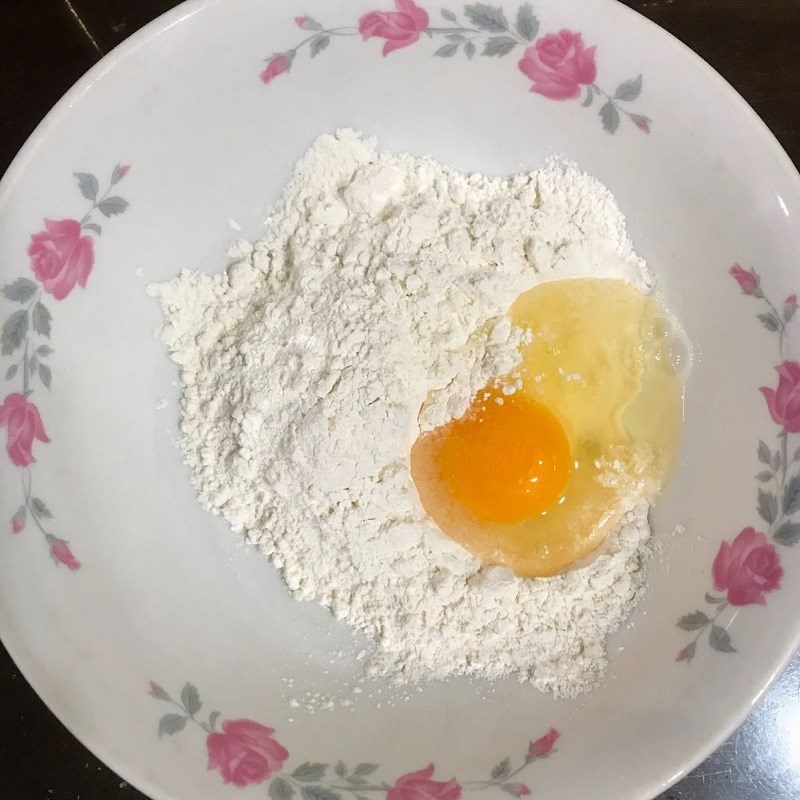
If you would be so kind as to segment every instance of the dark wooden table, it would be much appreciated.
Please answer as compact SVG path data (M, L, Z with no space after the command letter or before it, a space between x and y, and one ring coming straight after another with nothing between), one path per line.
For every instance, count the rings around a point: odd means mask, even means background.
M52 105L96 61L140 27L178 3L174 0L0 0L0 171L4 171L19 148ZM687 44L724 76L765 120L795 163L800 163L800 0L625 0L625 4L641 12ZM145 800L144 796L121 780L78 743L51 714L16 669L5 650L0 648L0 799L11 800ZM659 800L791 800L800 797L800 659L799 655L760 707L717 753Z

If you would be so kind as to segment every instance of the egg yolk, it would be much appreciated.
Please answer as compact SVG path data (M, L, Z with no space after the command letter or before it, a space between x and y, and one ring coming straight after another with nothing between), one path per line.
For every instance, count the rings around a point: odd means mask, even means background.
M539 514L557 502L570 476L570 448L565 432L554 415L544 406L519 393L504 397L501 392L488 390L481 393L465 416L427 435L434 437L435 461L438 477L455 501L461 504L479 519L499 523L516 523Z

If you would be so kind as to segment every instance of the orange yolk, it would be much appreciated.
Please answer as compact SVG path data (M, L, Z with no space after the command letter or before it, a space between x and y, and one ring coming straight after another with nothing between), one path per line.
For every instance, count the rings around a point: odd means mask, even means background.
M491 390L482 392L464 416L427 435L435 438L433 459L439 480L455 500L479 519L497 523L516 523L540 514L558 501L569 479L571 470L570 448L565 432L556 418L547 408L519 392L507 396Z

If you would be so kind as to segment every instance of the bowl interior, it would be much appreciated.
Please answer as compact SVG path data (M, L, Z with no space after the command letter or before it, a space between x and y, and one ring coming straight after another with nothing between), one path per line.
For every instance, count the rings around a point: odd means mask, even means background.
M203 722L211 710L268 724L289 754L288 771L305 762L380 763L380 782L436 762L436 777L481 780L505 757L521 764L530 742L552 726L561 733L557 753L526 768L525 780L542 798L632 798L654 793L701 758L750 707L796 643L798 587L790 548L779 547L784 582L763 607L729 608L724 621L737 653L722 653L703 646L690 664L674 660L693 635L675 626L679 616L704 605L719 544L751 525L767 529L755 510L758 439L775 449L781 444L758 387L776 385L777 339L755 316L760 299L743 296L727 271L734 261L757 268L767 297L779 302L796 291L798 179L787 158L751 110L717 75L667 34L621 6L602 0L537 0L532 7L540 27L534 39L567 27L596 48L597 84L613 94L617 86L642 74L641 94L619 104L623 116L615 133L604 131L600 97L589 107L536 94L517 65L523 46L503 57L434 56L445 41L437 32L382 58L380 41L340 36L315 58L299 49L290 70L266 85L258 78L266 56L294 48L307 34L292 19L302 13L327 27L354 26L369 2L308 0L301 8L254 0L186 3L123 45L87 76L39 128L0 185L0 276L4 284L30 274L30 238L49 220L78 219L90 206L72 173L97 174L102 194L117 163L132 166L112 190L129 204L124 213L95 215L103 233L92 232L94 266L85 288L77 287L61 300L42 298L52 315L49 391L38 376L33 395L51 443L34 443L36 462L25 470L4 461L0 505L10 519L30 489L55 515L42 525L52 538L67 540L81 568L55 567L47 556L52 546L30 519L20 534L0 536L0 633L29 680L68 725L126 778L158 797L218 798L223 791L219 772L206 771L208 731L196 725L158 739L158 725L170 702L147 694L150 679L176 700L187 681L199 687ZM458 169L498 175L534 168L550 155L566 155L613 189L637 248L656 274L665 302L681 320L695 346L679 469L653 517L662 552L650 563L649 593L626 628L610 640L611 670L605 685L576 701L558 703L525 684L455 680L400 693L378 682L352 694L362 642L319 606L292 601L272 566L198 506L177 446L178 372L151 334L161 315L144 287L185 267L221 270L233 237L259 238L267 209L277 199L295 161L318 134L351 126L378 137L381 149L429 155ZM458 25L432 7L430 27ZM321 710L314 692L348 701ZM650 117L648 134L624 112ZM19 374L6 382L6 392L19 392ZM519 6L503 5L512 26ZM787 325L787 354L798 343ZM4 322L17 306L3 304Z

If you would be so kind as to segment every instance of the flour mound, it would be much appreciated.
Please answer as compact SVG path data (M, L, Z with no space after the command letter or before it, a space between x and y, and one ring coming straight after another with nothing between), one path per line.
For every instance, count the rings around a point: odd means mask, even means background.
M557 162L538 172L500 179L460 174L429 159L378 154L375 142L346 130L319 138L298 165L262 241L237 245L238 260L219 276L186 271L170 283L149 288L161 302L167 320L159 334L183 372L182 428L185 457L202 503L260 546L280 570L296 598L317 601L375 639L370 670L412 682L458 674L514 675L563 697L588 689L605 670L604 637L619 626L643 589L641 563L649 536L646 506L632 506L603 552L587 566L550 579L520 579L504 567L486 567L438 530L421 507L409 470L409 451L418 434L463 414L476 390L520 363L519 344L524 334L503 316L517 295L543 280L588 275L623 278L646 290L652 279L628 241L622 216L609 190L573 166Z

